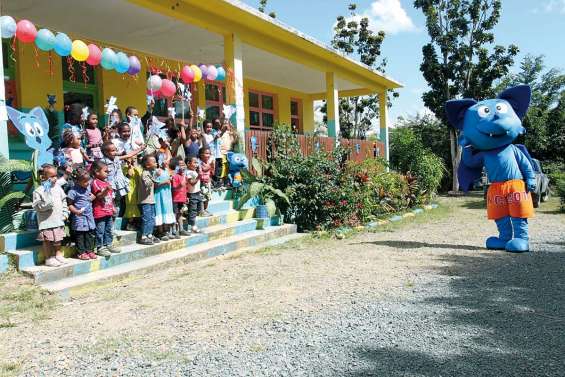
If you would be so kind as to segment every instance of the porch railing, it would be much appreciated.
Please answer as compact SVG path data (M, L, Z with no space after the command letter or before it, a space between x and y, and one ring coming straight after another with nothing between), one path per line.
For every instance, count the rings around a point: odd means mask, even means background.
M339 139L340 145L349 149L348 159L359 162L367 159L379 156L384 158L385 152L384 144L378 141L363 140L357 139ZM269 148L276 148L271 139L271 131L247 130L245 134L246 155L250 161L253 156L266 161L269 157ZM329 152L333 151L336 145L335 139L330 137L320 137L304 135L295 135L300 147L302 156L306 157L318 151L324 151ZM256 143L251 143L254 136Z

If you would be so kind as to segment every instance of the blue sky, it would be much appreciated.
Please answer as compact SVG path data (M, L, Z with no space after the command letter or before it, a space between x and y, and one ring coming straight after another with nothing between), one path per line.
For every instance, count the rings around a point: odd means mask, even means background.
M429 39L425 27L425 20L420 11L413 8L413 0L357 0L357 13L368 15L374 25L388 32L383 45L382 56L388 59L387 75L404 84L404 88L400 90L400 97L394 101L390 114L390 119L394 120L399 116L413 115L426 110L420 96L427 86L419 70L422 57L421 48ZM565 0L503 0L502 16L495 30L496 43L504 45L515 43L520 49L520 54L516 62L519 63L525 54L545 55L545 62L547 67L565 68ZM347 15L347 5L354 0L270 0L268 10L274 10L279 20L304 32L325 43L329 43L332 37L332 28L337 15ZM242 0L256 8L259 0Z

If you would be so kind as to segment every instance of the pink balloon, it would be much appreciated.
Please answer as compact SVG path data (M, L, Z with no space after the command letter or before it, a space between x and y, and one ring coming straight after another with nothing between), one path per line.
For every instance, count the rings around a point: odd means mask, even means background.
M181 75L182 80L185 84L189 84L193 82L194 80L195 75L190 66L186 65L182 68Z
M18 40L24 43L32 43L35 39L37 34L37 30L34 24L28 20L22 19L17 23L16 30L16 36Z
M207 79L211 81L216 80L218 74L216 66L210 65L207 70Z
M98 46L97 46L93 44L90 44L87 46L89 51L89 55L86 61L88 65L94 66L98 66L96 65L100 64L102 55L101 51Z
M176 92L176 85L171 81L167 79L162 79L162 84L160 90L163 96L168 97L172 97Z
M159 99L163 97L161 91L159 90L155 91L147 90L146 93L148 95L152 95L155 100Z

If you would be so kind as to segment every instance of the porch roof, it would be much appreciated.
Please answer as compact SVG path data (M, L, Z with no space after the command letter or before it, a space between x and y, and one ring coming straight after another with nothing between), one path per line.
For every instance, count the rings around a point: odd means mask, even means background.
M3 13L19 18L27 18L38 25L67 33L76 38L101 41L125 50L134 50L151 55L193 63L220 64L224 63L224 36L234 33L240 37L243 43L243 67L244 77L310 94L316 99L325 93L325 72L335 72L337 85L341 95L358 95L402 87L399 83L350 58L346 57L312 38L236 0L59 0L55 1L33 0L8 0L4 2Z

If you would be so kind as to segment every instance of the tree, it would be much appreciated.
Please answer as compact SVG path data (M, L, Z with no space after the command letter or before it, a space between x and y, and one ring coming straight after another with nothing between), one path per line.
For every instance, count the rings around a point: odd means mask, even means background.
M529 110L523 121L526 133L522 141L535 157L546 160L557 160L565 158L565 126L563 122L565 110L565 75L557 68L548 69L545 73L544 56L538 56L526 55L520 65L520 71L515 74L509 74L502 78L497 86L496 91L499 92L509 87L521 84L528 84L532 90L532 98Z
M260 0L258 10L263 13L265 13L268 2L268 0ZM273 11L269 13L269 16L273 18L276 18L276 13Z
M443 105L448 100L460 97L476 98L480 100L494 95L493 82L506 75L513 64L515 56L518 52L518 47L512 44L508 47L496 46L490 50L486 47L494 43L493 27L498 23L501 10L501 0L414 0L414 7L422 10L426 18L426 25L431 41L422 47L423 59L420 69L430 88L422 97L425 104L449 129L451 164L453 174L452 189L458 191L459 185L456 173L461 159L461 149L458 143L458 131L448 125Z
M366 17L361 18L356 14L357 5L353 3L348 6L350 17L338 16L334 31L334 35L331 43L332 47L346 55L357 58L365 65L384 74L387 63L386 59L380 59L381 47L386 34L382 31L375 33L370 29L370 20ZM370 95L369 96L342 98L339 101L340 127L342 137L351 138L364 138L367 132L371 127L374 119L378 117L378 95ZM321 110L326 114L326 105ZM397 97L399 93L393 92L393 96Z

